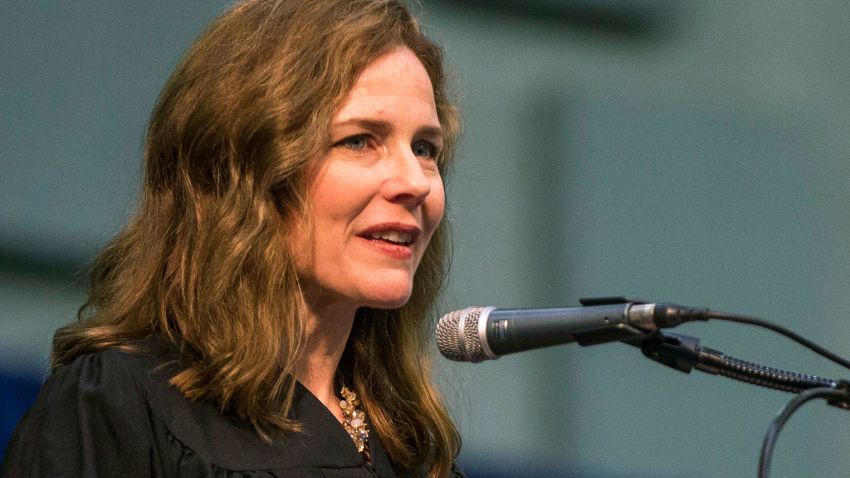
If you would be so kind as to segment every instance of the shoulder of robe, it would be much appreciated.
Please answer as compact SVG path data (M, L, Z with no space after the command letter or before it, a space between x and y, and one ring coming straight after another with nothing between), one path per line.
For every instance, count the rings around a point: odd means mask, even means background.
M56 368L45 382L33 406L22 419L11 440L4 461L4 476L38 477L47 476L109 476L126 464L139 470L146 469L151 465L152 432L145 388L138 382L128 353L112 349L78 356L71 362Z

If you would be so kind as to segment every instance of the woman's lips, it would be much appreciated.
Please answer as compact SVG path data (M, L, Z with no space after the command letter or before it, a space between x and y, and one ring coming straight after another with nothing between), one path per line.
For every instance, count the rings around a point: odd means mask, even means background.
M357 236L379 251L394 258L406 260L412 257L413 253L413 246L421 233L421 229L416 226L397 223L387 223L370 226Z

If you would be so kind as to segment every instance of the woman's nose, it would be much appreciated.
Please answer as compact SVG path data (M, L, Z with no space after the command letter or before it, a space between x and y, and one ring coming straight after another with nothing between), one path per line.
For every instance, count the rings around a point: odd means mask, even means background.
M388 174L383 186L383 193L386 199L392 202L399 202L414 206L421 204L431 191L431 179L423 168L422 158L417 157L408 147L399 149L396 153L390 155L388 167Z

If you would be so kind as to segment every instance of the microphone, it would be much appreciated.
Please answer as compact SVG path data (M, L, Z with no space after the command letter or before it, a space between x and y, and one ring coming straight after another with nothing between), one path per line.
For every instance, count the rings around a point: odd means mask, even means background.
M503 355L550 346L575 342L582 346L618 341L627 342L641 340L660 328L673 327L683 322L693 320L707 320L709 309L689 307L668 303L647 303L620 298L581 299L583 307L540 309L500 309L493 307L471 307L447 313L439 320L436 330L436 338L439 350L444 357L450 360L475 363L485 360L496 359Z

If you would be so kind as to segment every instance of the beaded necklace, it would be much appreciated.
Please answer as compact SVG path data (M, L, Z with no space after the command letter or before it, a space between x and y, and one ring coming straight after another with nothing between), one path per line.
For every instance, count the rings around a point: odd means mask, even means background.
M340 392L342 398L340 405L343 415L343 426L353 441L358 452L364 455L368 461L369 456L368 449L368 441L369 431L367 427L365 413L357 407L359 403L356 393L343 386Z

